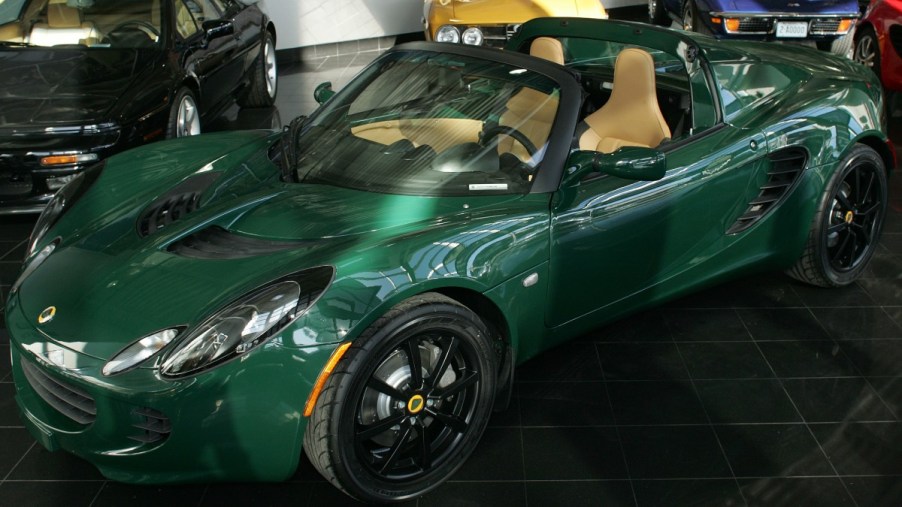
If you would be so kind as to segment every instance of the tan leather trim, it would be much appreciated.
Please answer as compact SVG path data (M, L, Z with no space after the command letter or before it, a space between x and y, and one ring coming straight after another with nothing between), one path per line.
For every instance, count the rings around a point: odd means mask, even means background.
M482 129L482 122L478 120L451 118L440 118L438 119L409 119L384 121L353 127L351 131L353 135L379 144L388 145L403 139L409 139L415 146L428 145L438 152L442 152L450 147L467 142L476 142Z
M586 149L593 144L604 148L595 151L610 152L612 146L636 146L655 147L672 135L664 119L657 101L653 58L646 51L636 48L626 48L619 54L615 64L613 90L609 100L597 111L588 116L584 120L590 128L579 140L580 148ZM612 141L605 140L612 137Z
M70 7L64 3L52 3L48 5L47 16L47 23L50 28L81 28L82 24L81 13L78 9Z
M564 51L561 42L556 39L549 37L538 37L531 43L530 50L530 55L551 61L560 65L564 65Z
M506 110L502 115L499 122L500 125L515 128L526 136L537 148L541 148L547 141L550 134L552 124L557 112L559 100L557 96L546 94L530 88L523 88L509 99ZM530 157L526 149L512 137L504 136L499 142L498 148L500 153L511 152L523 161L527 161Z

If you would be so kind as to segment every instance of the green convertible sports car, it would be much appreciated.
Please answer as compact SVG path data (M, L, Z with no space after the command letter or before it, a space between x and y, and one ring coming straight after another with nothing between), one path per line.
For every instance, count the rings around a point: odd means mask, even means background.
M387 51L337 94L324 84L315 91L322 107L282 132L236 132L161 142L117 155L85 172L58 193L36 224L24 269L10 293L6 312L18 406L31 433L48 449L62 449L87 459L113 480L135 483L287 479L295 471L302 451L335 486L363 501L403 500L428 492L454 473L475 448L492 411L505 408L518 363L613 319L743 273L779 269L817 286L844 286L859 276L875 250L887 206L887 179L896 157L883 129L881 87L874 74L859 64L804 48L733 42L627 22L545 18L526 23L504 50L415 42Z

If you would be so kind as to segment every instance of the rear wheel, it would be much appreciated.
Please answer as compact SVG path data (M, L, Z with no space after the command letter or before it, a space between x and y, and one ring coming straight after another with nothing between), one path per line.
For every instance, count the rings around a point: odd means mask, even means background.
M366 502L398 501L419 496L438 486L459 468L474 449L487 423L494 399L496 372L495 350L485 324L469 309L439 294L429 293L406 300L391 310L356 339L327 381L317 402L305 435L304 448L311 461L324 477L350 495Z
M268 31L263 31L264 35L260 53L249 71L250 73L249 79L250 83L246 92L238 101L240 107L269 107L273 105L277 94L278 76L275 48L272 36Z
M858 144L842 161L826 187L809 233L808 241L802 256L787 273L794 278L817 286L834 287L850 284L859 277L876 250L887 207L887 183L886 170L882 159L872 148Z

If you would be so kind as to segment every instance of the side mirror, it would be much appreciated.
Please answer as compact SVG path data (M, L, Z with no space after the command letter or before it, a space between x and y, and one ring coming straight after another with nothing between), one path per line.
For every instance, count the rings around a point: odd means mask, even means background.
M215 19L202 22L202 27L204 34L204 45L208 44L211 40L229 35L234 34L234 25L231 20L223 19Z
M332 83L327 81L317 85L314 91L314 98L318 104L322 105L332 97L336 92L332 90Z
M627 146L620 148L614 152L608 154L592 151L576 151L571 154L567 163L568 168L565 177L565 182L575 182L592 172L599 172L626 179L648 181L654 181L663 178L666 170L666 158L664 153L652 148Z

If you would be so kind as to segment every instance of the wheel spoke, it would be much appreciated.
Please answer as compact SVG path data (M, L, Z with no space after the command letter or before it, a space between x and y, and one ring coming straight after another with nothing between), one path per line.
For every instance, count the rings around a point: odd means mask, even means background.
M403 413L383 419L371 425L364 426L355 434L358 441L368 440L388 430L394 426L400 424L405 419L406 415Z
M478 372L470 372L469 374L453 383L443 389L437 391L438 397L444 399L454 395L458 393L467 387L478 381L479 377Z
M861 203L862 201L861 190L862 192L861 173L861 169L856 169L854 173L855 185L855 198L856 202Z
M375 390L392 398L404 401L407 397L406 395L397 389L389 385L380 379L374 377L369 380L367 387Z
M438 386L438 382L444 375L459 344L459 339L455 336L451 336L450 340L445 348L444 348L437 364L430 376L430 387L434 389Z
M846 248L850 241L849 241L852 235L850 232L844 235L841 245L837 249L834 255L831 260L834 263L840 263L841 259Z
M830 226L827 230L827 234L829 235L833 234L837 234L846 229L847 229L847 225L844 221L837 224Z
M851 230L857 238L862 240L865 245L871 245L871 240L869 232L862 226L858 224L852 224Z
M841 191L836 193L836 198L840 203L843 208L847 211L852 210L854 207L848 199L846 195L844 195Z
M859 201L859 206L862 206L867 200L871 193L876 177L876 173L875 175L872 171L869 179L862 197Z
M422 387L422 370L420 353L419 348L419 340L416 338L410 338L405 344L411 376L410 381L411 389L415 390Z
M412 433L412 426L408 424L403 426L403 431L399 437L392 446L384 463L380 471L381 474L385 474L392 467L399 456L401 449Z
M880 203L876 202L866 209L862 211L859 211L858 215L861 216L867 216L872 214L877 211L880 207Z
M419 437L418 439L420 448L421 466L424 471L431 468L431 448L429 440L428 440L425 426L421 425L419 429Z
M459 417L454 415L442 413L431 409L427 409L426 412L440 422L444 424L453 430L459 433L464 433L469 424Z

